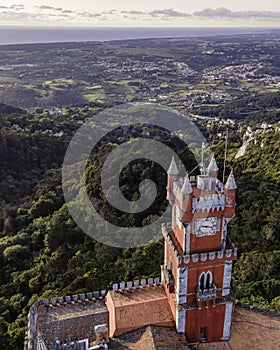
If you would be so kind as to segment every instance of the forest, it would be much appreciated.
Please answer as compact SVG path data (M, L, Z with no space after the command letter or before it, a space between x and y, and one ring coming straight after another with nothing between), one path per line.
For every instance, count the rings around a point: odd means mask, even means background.
M159 238L140 248L114 248L95 241L83 233L72 220L64 201L61 182L61 168L65 152L72 134L78 127L77 120L88 117L102 106L75 107L72 111L64 110L61 116L47 118L41 109L31 113L15 108L3 105L0 109L0 194L0 345L2 349L21 350L27 323L26 318L30 306L39 299L111 288L113 283L140 278L156 277L160 275L160 266L163 260L163 239ZM279 123L271 129L256 136L242 157L235 159L234 155L241 143L241 136L230 130L227 175L233 167L238 187L238 203L236 216L229 226L229 235L238 248L238 259L234 267L234 277L238 286L238 300L280 312L280 230L280 155ZM117 145L127 140L127 136L117 129L108 139L104 139L92 153L86 169L87 190L99 212L117 224L121 222L131 226L140 226L155 219L168 203L165 199L166 174L162 168L155 163L141 160L129 164L121 174L120 182L121 190L128 199L135 200L139 197L138 185L141 179L150 178L157 184L158 196L150 211L142 215L124 214L114 211L105 201L102 193L99 174L105 156ZM196 166L195 160L187 147L174 136L150 127L149 132L155 138L165 143L175 151L190 171ZM51 128L63 128L65 134L61 137L41 132L39 126L48 121ZM221 139L212 148L222 169L225 141ZM140 135L144 127L138 124L130 134ZM11 126L15 122L23 129L17 130Z

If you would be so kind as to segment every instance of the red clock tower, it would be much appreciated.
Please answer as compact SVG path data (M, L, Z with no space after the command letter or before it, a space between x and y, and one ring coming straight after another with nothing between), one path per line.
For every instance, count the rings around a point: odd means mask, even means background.
M229 340L231 323L235 300L235 290L231 277L233 260L237 258L237 250L227 236L227 225L234 216L236 201L235 196L237 187L232 171L225 185L218 178L218 168L213 155L208 168L202 165L201 170L201 175L179 178L176 163L172 160L168 173L167 198L172 206L172 222L163 225L162 230L165 241L165 248L164 265L162 271L162 280L176 324L177 332L186 334L188 343L224 341Z

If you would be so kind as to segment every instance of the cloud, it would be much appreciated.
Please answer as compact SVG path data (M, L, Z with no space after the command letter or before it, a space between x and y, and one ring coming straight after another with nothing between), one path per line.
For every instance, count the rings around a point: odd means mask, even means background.
M139 15L144 15L145 13L146 12L136 10L132 10L130 11L121 11L122 14L126 14Z
M236 15L242 18L251 18L268 19L280 19L280 12L278 11L245 11L243 12L235 12Z
M20 9L24 9L25 7L25 5L21 4L14 4L10 6L11 10L12 8L16 9L16 8Z
M114 14L118 11L115 9L114 9L107 11L103 11L102 14L110 14L108 15L113 14Z
M78 15L85 18L94 18L101 17L102 15L101 13L97 13L83 12L84 13L79 13Z
M182 12L174 10L175 9L171 8L169 9L155 10L148 13L150 16L155 17L170 17L168 18L177 17L175 18L182 17L190 17L191 15L187 13Z
M70 14L73 13L71 14L75 13L75 11L69 10L63 10L62 12L66 14Z
M46 5L42 5L40 6L34 6L37 8L44 10L46 9L47 11L49 9L50 10L54 9L54 7Z
M210 8L202 9L204 10L194 12L193 15L196 16L212 18L221 17L231 17L233 13L232 11L226 8L222 7L215 9Z
M239 19L280 19L280 12L274 11L275 12L269 11L235 11L235 12L223 7L222 7L214 9L210 8L207 8L200 11L193 12L193 16L199 17L210 18L208 19L215 18L219 18L232 19L230 18Z
M49 13L31 12L23 11L19 12L15 10L5 10L7 11L0 12L0 21L3 23L27 23L45 23L47 24L53 21L55 22L60 21L70 20L71 22L72 17L68 17L70 16L61 12L57 13Z
M1 5L0 8L0 9L13 10L22 10L26 7L22 4L14 4L10 6Z
M54 7L46 5L42 5L40 6L35 6L38 8L42 10L49 10L60 11L62 12L66 10L64 10L60 7Z
M49 24L54 24L60 21L62 21L69 24L74 22L79 23L87 22L95 20L102 21L108 20L105 15L105 11L101 13L82 12L80 13L70 10L59 7L55 7L47 5L42 5L40 6L35 6L28 11L20 8L18 9L5 6L0 6L0 23L17 23L19 22L29 24L27 23L42 24L40 23ZM115 13L115 9L110 11L106 11L106 15L110 12L111 16Z
M88 23L94 23L102 21L108 21L108 23L122 23L122 18L124 23L144 23L140 21L151 22L151 23L167 21L176 24L176 21L192 20L196 22L201 21L204 26L207 20L225 20L229 22L233 20L239 20L245 23L251 21L256 23L260 22L268 24L273 21L275 22L280 19L280 12L264 11L233 11L225 7L215 8L207 8L191 13L187 13L175 10L174 8L162 9L156 9L149 12L145 12L138 10L122 10L118 11L114 9L97 12L78 12L60 7L56 7L47 5L33 6L25 10L25 6L21 4L17 4L9 6L0 5L0 23L18 23L19 21L23 23L43 24L54 24L61 20L65 24L80 23L78 24Z

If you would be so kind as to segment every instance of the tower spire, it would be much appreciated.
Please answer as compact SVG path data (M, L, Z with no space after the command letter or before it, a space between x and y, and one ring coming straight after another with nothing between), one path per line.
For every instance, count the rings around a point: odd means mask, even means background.
M179 172L175 161L174 159L174 155L172 158L172 160L170 166L167 172L169 174L167 175L173 176L177 176Z
M225 188L229 190L233 190L237 189L237 185L236 184L234 174L232 169L231 172L229 176L225 185Z
M181 191L183 195L187 195L192 193L193 192L192 188L188 175L184 178L184 181Z
M212 157L207 169L207 173L208 175L213 177L217 177L219 168L218 167L216 162L215 157L213 154Z

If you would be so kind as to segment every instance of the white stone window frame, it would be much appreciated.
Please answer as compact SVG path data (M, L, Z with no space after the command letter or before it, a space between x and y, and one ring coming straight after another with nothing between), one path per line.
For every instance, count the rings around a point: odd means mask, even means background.
M213 276L211 272L212 271L208 271L206 272L202 272L199 277L199 289L207 289L206 286L207 288L207 281L209 275L209 284L208 289L210 288L212 288L213 284ZM202 276L204 276L203 283L203 287L201 282L201 279L202 281ZM201 288L202 287L204 288Z

